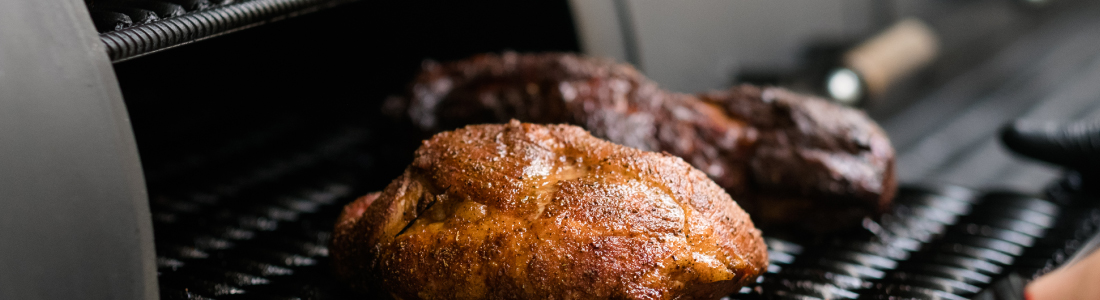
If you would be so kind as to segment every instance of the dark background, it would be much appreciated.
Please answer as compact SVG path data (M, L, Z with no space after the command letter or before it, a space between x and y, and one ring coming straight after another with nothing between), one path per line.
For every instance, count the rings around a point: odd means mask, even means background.
M400 92L415 75L424 59L444 61L459 59L481 52L520 51L579 51L574 25L565 1L484 1L465 3L416 1L381 3L359 2L175 48L116 64L115 68L124 96L146 170L155 174L158 166L190 156L201 156L225 143L246 137L257 130L289 122L318 130L351 124L385 128L391 126L379 113L378 107L386 96Z

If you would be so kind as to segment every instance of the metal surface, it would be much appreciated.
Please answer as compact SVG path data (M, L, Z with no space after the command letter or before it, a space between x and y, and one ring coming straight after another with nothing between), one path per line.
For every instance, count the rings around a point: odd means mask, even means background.
M35 1L0 1L0 299L157 299L152 227L141 167L124 104L103 44L98 40L84 2L77 0L39 0Z
M244 29L327 8L355 0L252 0L215 8L203 10L146 24L104 33L100 35L113 62L118 62L178 46Z

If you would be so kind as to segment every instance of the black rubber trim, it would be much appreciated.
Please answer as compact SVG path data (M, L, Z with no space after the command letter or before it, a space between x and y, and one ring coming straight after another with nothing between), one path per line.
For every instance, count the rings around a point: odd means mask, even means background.
M100 34L100 38L107 47L108 54L112 62L118 62L212 37L328 8L356 0L252 0L198 11L180 16Z

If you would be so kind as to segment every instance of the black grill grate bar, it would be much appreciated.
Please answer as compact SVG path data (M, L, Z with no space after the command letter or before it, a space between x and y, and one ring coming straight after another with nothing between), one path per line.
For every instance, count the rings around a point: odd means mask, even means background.
M101 39L107 47L108 55L113 62L119 62L197 41L288 18L355 1L356 0L250 0L207 9L198 10L178 17L166 18L157 21L99 34Z

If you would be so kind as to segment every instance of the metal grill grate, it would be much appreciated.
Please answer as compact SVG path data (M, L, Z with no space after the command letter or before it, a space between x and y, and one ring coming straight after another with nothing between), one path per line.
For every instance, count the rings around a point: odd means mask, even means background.
M342 299L349 294L330 276L327 264L327 245L334 219L344 203L364 192L354 187L369 177L363 163L370 164L348 150L365 142L366 132L349 129L309 148L282 156L251 158L246 154L231 159L244 161L237 170L226 170L224 166L212 166L216 172L193 171L194 176L185 175L166 180L184 183L152 191L151 202L156 238L158 274L163 299Z
M975 193L962 188L945 186L933 188L906 188L902 190L892 213L883 217L881 223L866 222L865 227L876 233L861 237L840 237L806 246L773 239L769 240L772 267L756 287L743 289L736 299L969 299L1011 272L1030 278L1046 273L1062 263L1095 234L1100 220L1100 210L1094 201L1066 199L1060 204L1019 194L1000 192Z
M238 150L236 172L223 166L209 167L217 172L192 171L169 179L173 184L151 190L162 299L347 299L354 296L332 277L328 264L327 245L333 220L343 204L377 186L363 187L363 183L384 184L389 181L371 173L373 157L369 154L370 135L361 130L347 130L295 152L256 158ZM892 212L877 222L866 221L863 230L832 238L806 241L766 237L772 266L756 285L744 288L730 299L884 299L909 298L968 299L1012 271L1027 278L1049 271L1070 256L1094 234L1100 222L1100 206L1057 187L1053 201L1007 192L978 192L955 186L910 186L902 189Z
M108 2L104 4L94 4L89 6L94 22L101 33L100 38L106 45L110 59L114 62L118 62L185 44L284 19L354 1L355 0L247 0L243 1L223 0L219 1L199 0L136 0L128 2Z

